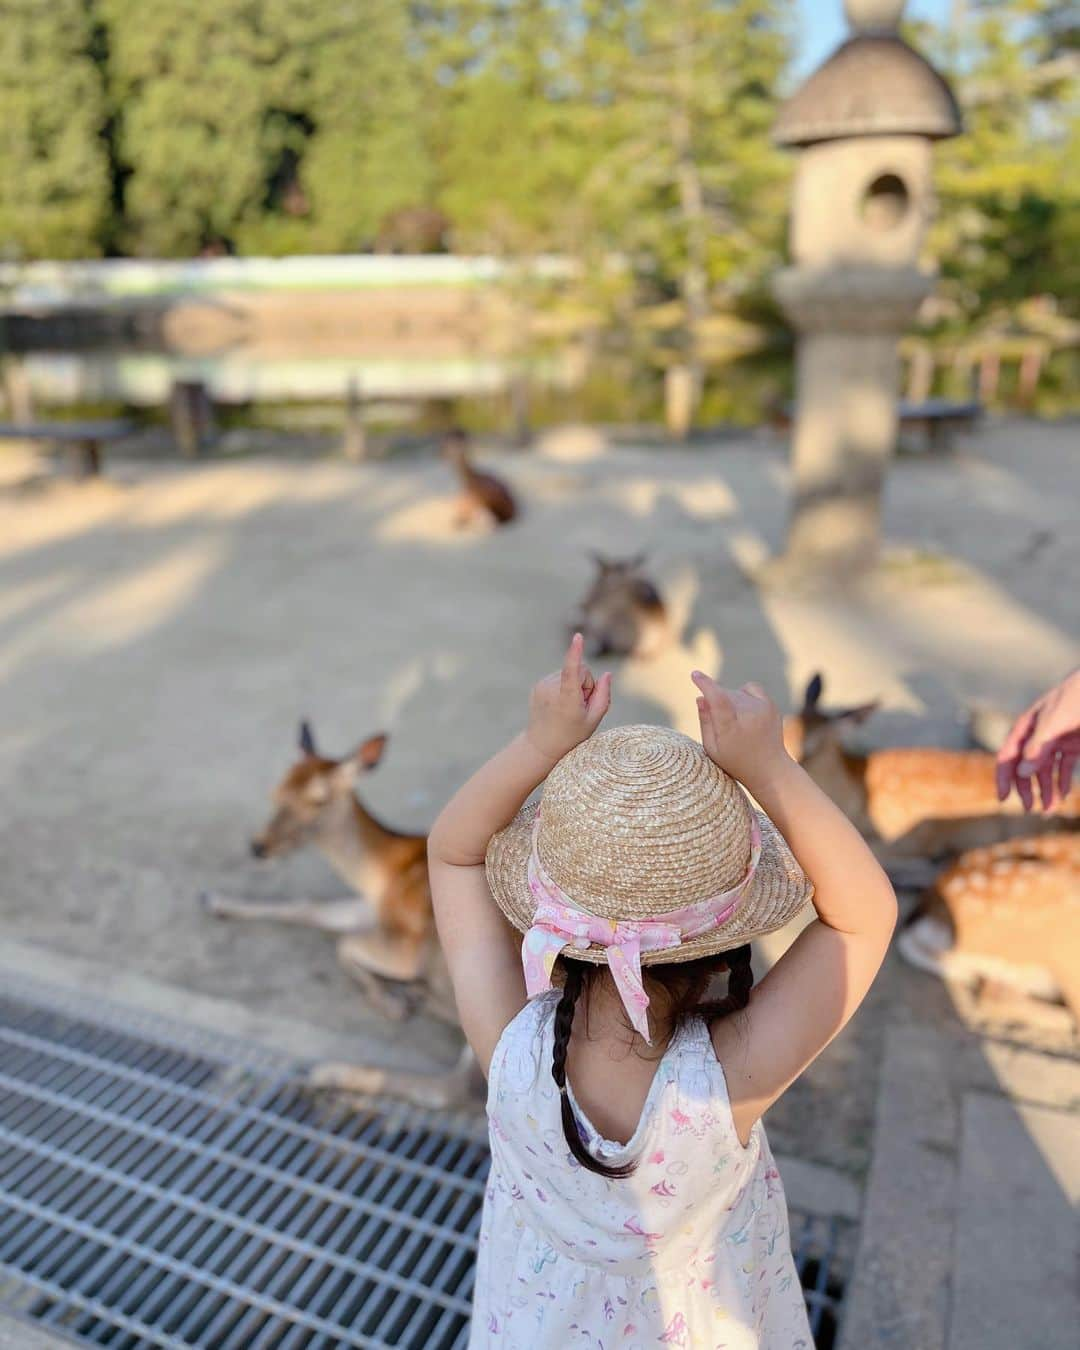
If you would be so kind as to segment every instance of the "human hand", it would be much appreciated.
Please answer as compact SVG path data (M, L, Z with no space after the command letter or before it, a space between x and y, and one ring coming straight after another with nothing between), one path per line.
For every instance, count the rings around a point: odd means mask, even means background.
M575 633L567 650L562 669L545 677L536 684L531 692L527 738L534 747L551 760L558 760L594 733L610 706L612 676L606 672L597 681L583 658L584 641L581 633Z
M783 742L781 717L778 709L759 684L749 683L736 690L724 689L703 672L694 671L691 677L699 692L697 702L703 748L716 765L748 787L756 795L754 784L763 782L773 770L788 758Z
M1038 780L1044 811L1065 798L1070 791L1074 769L1080 757L1080 667L1068 677L1037 700L1015 723L997 757L997 791L999 799L1005 800L1014 785L1026 811L1030 811L1035 803L1032 779Z

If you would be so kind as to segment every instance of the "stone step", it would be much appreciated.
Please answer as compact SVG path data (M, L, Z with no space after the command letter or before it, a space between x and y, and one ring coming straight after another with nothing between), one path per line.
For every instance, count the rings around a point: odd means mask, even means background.
M872 1164L866 1190L855 1271L848 1287L840 1350L979 1350L1057 1349L1066 1342L1046 1338L1044 1321L1067 1328L1073 1350L1078 1319L1075 1282L1078 1228L1068 1213L1077 1193L1080 1168L1080 1063L989 1041L964 1041L918 1028L895 1028L887 1032L878 1095ZM1044 1306L1030 1333L1016 1314L1038 1302ZM995 1223L1008 1230L994 1239ZM1017 1278L1023 1291L1013 1298ZM1045 1257L1044 1278L1037 1263ZM1017 1257L1016 1277L1009 1265Z
M978 1094L967 1094L963 1103L958 1206L956 1223L949 1350L1011 1350L1024 1345L1046 1350L1075 1350L1080 1334L1080 1291L1077 1284L1080 1229L1076 1208L1080 1195L1080 1119L1058 1111Z

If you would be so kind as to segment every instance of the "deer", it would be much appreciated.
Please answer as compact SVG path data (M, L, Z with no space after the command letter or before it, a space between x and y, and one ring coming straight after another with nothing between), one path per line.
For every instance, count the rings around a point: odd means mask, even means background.
M996 794L994 754L978 750L950 750L931 747L899 747L854 754L842 745L842 729L865 722L879 706L877 701L827 711L821 707L824 679L819 672L808 681L801 712L784 720L784 744L817 784L844 810L868 840L884 864L910 858L937 859L1021 836L1074 828L1080 813L1080 791L1073 790L1054 816L1035 818L1024 814L1018 801L1000 802Z
M474 469L469 458L469 437L462 428L453 427L444 435L442 445L442 454L457 472L462 490L455 522L462 528L472 523L488 522L496 526L506 525L514 520L518 513L515 498L505 483L494 475Z
M1006 987L1042 1001L1062 1000L1080 1024L1080 833L1058 833L1015 839L967 851L943 870L923 895L919 907L898 937L898 950L910 964L950 981Z
M317 848L351 890L344 898L270 901L208 893L200 897L205 912L220 919L277 921L309 927L335 935L337 958L349 975L359 983L372 1007L391 1022L423 1012L457 1026L457 1016L449 976L436 935L428 878L425 835L398 832L377 819L355 793L356 781L381 763L389 738L383 733L373 735L340 760L319 753L310 721L300 723L298 757L273 791L274 810L267 824L250 842L251 855L262 860L281 857L309 846ZM446 1074L415 1074L356 1064L325 1063L313 1067L308 1078L312 1087L365 1095L386 1094L435 1108L464 1103L476 1089L478 1070L467 1044L456 1066Z
M641 571L647 558L644 552L623 560L609 559L593 551L592 557L597 569L591 586L578 606L570 625L570 632L582 631L588 656L596 658L608 655L645 658L655 656L673 640L672 626L666 606L655 586Z

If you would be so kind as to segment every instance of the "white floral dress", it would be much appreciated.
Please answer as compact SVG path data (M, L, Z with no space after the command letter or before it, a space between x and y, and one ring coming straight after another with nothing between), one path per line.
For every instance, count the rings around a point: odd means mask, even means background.
M562 1131L559 1096L550 1072L556 990L532 1000L503 1032L490 1066L488 1106L492 1162L481 1227L470 1350L566 1350L570 1347L635 1350L664 1346L701 1350L812 1350L811 1332L790 1248L786 1201L761 1123L755 1125L745 1150L735 1132L723 1073L704 1020L692 1017L681 1027L658 1066L637 1130L625 1146L602 1139L574 1104L590 1151L609 1162L639 1160L630 1178L608 1180L581 1167L569 1154Z

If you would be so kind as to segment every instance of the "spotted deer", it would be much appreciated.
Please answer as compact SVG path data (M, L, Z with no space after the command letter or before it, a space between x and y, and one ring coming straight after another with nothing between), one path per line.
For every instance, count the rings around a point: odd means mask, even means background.
M949 750L932 747L899 747L854 754L842 742L843 728L864 722L877 708L877 702L828 711L822 708L823 677L818 673L808 682L801 712L784 720L784 744L824 791L847 813L885 863L904 858L936 859L1020 836L1074 828L1080 815L1080 791L1074 790L1052 817L1026 816L1015 799L1001 804L996 794L994 755L984 751Z
M584 635L587 656L597 658L609 655L646 658L656 655L673 640L673 628L664 602L653 583L643 574L644 554L621 560L606 558L598 553L592 553L597 570L592 584L572 617L570 632L580 631Z
M486 521L498 526L512 522L518 513L514 497L507 485L493 474L475 469L469 460L469 438L461 428L452 428L443 438L442 453L457 472L462 488L456 519L460 527Z
M922 899L920 909L898 937L899 952L912 964L948 980L971 984L1001 985L1040 999L1063 1000L1080 1023L1080 832L1015 839L966 852L940 873Z
M436 936L428 879L425 836L398 832L377 819L355 794L355 783L382 760L388 737L376 734L340 760L319 754L311 726L305 720L300 726L299 757L274 790L274 811L263 830L251 840L251 853L260 860L281 857L308 846L317 848L352 891L346 898L269 901L205 893L201 900L208 914L227 919L265 919L315 928L335 935L338 959L378 1012L393 1021L424 1012L456 1025L457 1017L448 973ZM386 1093L431 1106L447 1105L465 1098L474 1086L474 1061L467 1045L456 1068L445 1075L410 1074L353 1064L323 1064L311 1072L314 1086L364 1093Z

